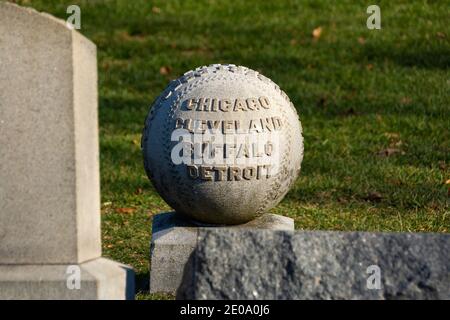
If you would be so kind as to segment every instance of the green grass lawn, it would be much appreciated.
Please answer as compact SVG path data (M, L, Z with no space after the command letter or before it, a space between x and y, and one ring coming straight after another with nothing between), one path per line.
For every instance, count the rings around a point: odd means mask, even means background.
M149 245L153 215L170 209L156 192L145 175L140 147L140 139L144 120L151 103L170 80L195 67L215 63L233 63L257 70L273 80L288 94L299 112L304 131L305 152L301 175L295 186L273 212L294 218L296 229L353 230L420 232L450 232L449 192L450 164L450 26L450 1L376 1L381 8L381 30L366 29L367 8L372 2L338 1L200 1L196 0L164 1L133 0L99 1L22 1L16 2L48 12L65 19L67 5L78 4L81 8L81 32L93 41L98 47L103 249L104 255L133 266L137 274L139 299L172 298L147 294ZM312 37L313 30L322 27L320 37Z

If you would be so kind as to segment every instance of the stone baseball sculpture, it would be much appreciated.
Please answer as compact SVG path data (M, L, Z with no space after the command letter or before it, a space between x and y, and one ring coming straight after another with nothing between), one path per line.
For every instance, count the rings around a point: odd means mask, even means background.
M142 138L142 147L145 169L155 188L167 203L179 213L191 219L202 223L227 225L245 223L265 213L279 203L299 175L303 154L303 142L301 125L294 107L285 93L271 80L248 68L232 65L211 65L190 71L171 83L155 101L146 120Z

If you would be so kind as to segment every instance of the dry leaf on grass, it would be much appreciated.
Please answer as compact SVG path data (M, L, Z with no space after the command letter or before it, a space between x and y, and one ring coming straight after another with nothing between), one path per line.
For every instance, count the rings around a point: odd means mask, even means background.
M114 210L118 213L121 213L128 214L132 213L136 211L136 208L126 207L122 207L124 208L117 208Z
M313 38L316 39L320 38L320 37L322 33L322 27L318 27L314 29L312 33Z
M170 74L170 73L172 69L170 67L166 66L162 66L159 71L161 75L166 75Z

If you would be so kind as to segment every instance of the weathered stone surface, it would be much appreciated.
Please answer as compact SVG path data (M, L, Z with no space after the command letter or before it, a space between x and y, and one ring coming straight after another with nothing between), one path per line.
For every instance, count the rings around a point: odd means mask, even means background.
M78 263L101 256L100 235L100 216L97 105L97 77L96 46L77 32L66 27L65 22L37 11L2 2L0 6L0 173L0 264L45 263Z
M197 236L199 228L221 228L216 226L207 227L205 226L200 226L173 212L169 212L156 215L153 219L150 261L150 293L156 293L160 292L167 293L175 293L181 282L183 274L183 269L196 245L197 241ZM234 226L229 226L224 228L248 228L272 230L294 230L294 224L293 219L273 214L266 214L246 224Z
M1 1L0 6L0 244L0 299L121 299L134 297L134 274L130 267L101 258L98 133L97 116L97 66L95 45L77 32L68 28L64 22L49 15ZM67 266L80 266L82 283L80 290L71 290L66 286Z
M187 72L180 78L171 82L154 103L147 118L142 138L142 147L146 172L157 190L167 203L179 213L204 223L229 225L246 223L256 217L266 213L282 199L298 176L303 156L303 141L300 124L296 110L285 93L271 80L248 68L234 65L212 65ZM194 150L190 156L189 145ZM185 145L181 148L180 138Z
M220 230L200 230L197 247L186 267L182 285L177 294L177 298L200 299L450 299L450 235L446 234L335 232L279 232L244 230ZM373 270L368 268L373 265L378 266L380 271L380 289L373 289Z
M134 299L134 273L128 266L103 258L99 258L77 265L70 265L71 268L75 267L79 267L80 275L80 284L79 289L68 287L67 282L71 274L67 272L69 265L49 265L0 265L0 300L35 299L43 300L65 299L79 299L83 300L92 299L103 299L107 300L114 299L118 300L123 299Z

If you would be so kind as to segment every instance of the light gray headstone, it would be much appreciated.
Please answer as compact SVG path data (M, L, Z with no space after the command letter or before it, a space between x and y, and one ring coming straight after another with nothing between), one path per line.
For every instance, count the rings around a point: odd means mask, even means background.
M100 256L99 176L97 110L97 70L95 45L80 34L67 28L64 22L47 15L2 2L0 9L0 213L0 263L68 263L81 262Z
M178 298L199 299L450 299L450 234L337 232L315 231L296 232L218 229L199 231L198 244L185 269L183 283L178 292Z
M151 293L167 293L174 294L182 282L183 272L185 266L197 243L197 235L200 229L206 227L205 225L201 226L173 212L168 212L155 215L152 222L152 237L150 247L150 283L149 287ZM273 214L265 214L245 224L230 226L208 226L208 228L235 228L275 230L294 230L294 222L292 218L282 216Z
M131 296L124 289L131 290L130 269L121 265L101 258L98 131L97 118L97 66L95 45L79 33L67 27L65 22L46 14L1 1L0 6L0 273L0 298L123 298ZM86 285L82 291L66 291L63 269L70 264L78 265L85 271L83 281L92 282L92 286ZM27 274L28 270L37 270L34 274ZM32 289L34 285L40 286L39 290ZM116 290L104 289L115 287L120 289Z

